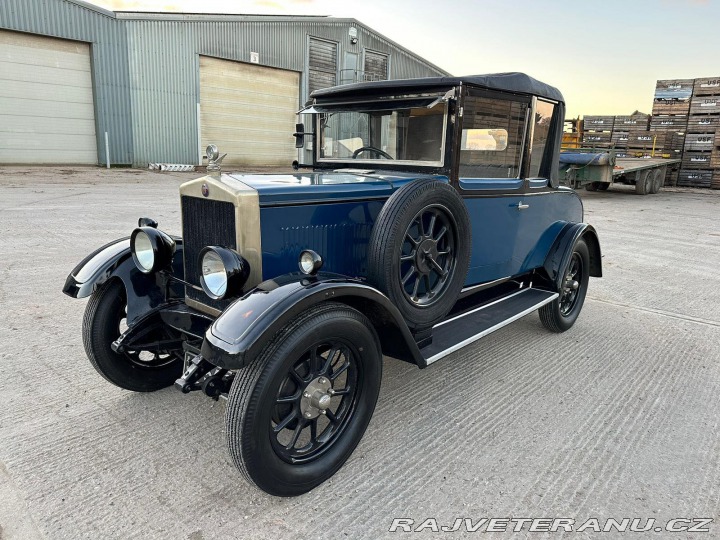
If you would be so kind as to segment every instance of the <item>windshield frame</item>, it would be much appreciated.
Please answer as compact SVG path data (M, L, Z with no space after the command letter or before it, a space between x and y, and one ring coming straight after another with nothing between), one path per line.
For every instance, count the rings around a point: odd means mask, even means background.
M375 169L382 168L394 168L395 166L428 168L437 169L445 167L446 153L448 146L448 123L450 112L449 100L444 99L440 96L423 96L419 100L417 95L402 99L383 102L371 100L349 103L322 105L322 111L305 111L313 114L316 127L317 139L313 151L315 162L319 165L347 165L352 168L362 167ZM320 118L321 114L349 112L362 112L362 106L367 106L367 112L406 110L413 108L427 107L428 97L437 98L431 100L430 105L434 106L443 105L443 122L441 130L441 138L440 159L435 161L421 160L369 159L355 159L351 157L339 158L332 158L320 157L320 151L322 147L323 134L321 133ZM408 107L408 102L417 100L419 105L415 107Z

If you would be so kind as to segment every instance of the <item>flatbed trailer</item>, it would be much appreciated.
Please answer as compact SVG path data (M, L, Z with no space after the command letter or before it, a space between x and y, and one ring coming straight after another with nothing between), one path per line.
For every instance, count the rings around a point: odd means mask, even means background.
M657 193L662 188L668 170L679 166L680 160L656 157L652 158L618 158L614 149L573 148L562 151L560 155L560 175L564 184L577 189L584 186L588 191L605 190L613 183L618 183L628 185L634 185L637 193L643 195Z

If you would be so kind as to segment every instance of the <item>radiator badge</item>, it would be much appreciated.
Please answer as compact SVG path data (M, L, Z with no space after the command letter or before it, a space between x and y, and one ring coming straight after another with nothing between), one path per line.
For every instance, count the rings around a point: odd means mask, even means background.
M209 188L207 184L208 183L203 183L201 187L202 196L207 197L209 196Z

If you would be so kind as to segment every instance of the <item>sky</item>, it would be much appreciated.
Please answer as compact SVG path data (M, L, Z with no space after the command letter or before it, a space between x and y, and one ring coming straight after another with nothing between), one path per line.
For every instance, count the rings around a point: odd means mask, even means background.
M89 0L95 4L112 10L289 15L323 15L355 19L454 75L521 71L560 89L565 96L568 116L630 114L636 110L650 114L656 80L720 76L720 0L510 0L365 0L353 2L338 0Z

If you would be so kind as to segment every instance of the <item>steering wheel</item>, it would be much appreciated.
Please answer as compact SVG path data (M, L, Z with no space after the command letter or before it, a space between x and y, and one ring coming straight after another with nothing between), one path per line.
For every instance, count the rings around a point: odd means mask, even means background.
M370 146L364 146L359 148L353 152L352 157L353 159L357 159L357 156L361 153L366 151L373 152L385 158L390 160L395 159L391 155L377 148Z

